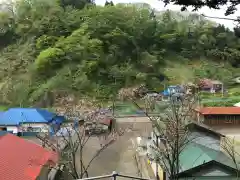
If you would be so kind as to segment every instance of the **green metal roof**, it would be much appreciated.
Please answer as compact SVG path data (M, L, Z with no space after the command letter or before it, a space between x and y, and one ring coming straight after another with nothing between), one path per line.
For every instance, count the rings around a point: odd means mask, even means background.
M223 152L215 150L199 144L195 143L192 142L187 145L181 153L179 158L180 164L180 172L182 172L193 168L201 165L205 163L207 163L211 161L215 161L230 167L233 168L235 168L235 166L232 160L226 155Z

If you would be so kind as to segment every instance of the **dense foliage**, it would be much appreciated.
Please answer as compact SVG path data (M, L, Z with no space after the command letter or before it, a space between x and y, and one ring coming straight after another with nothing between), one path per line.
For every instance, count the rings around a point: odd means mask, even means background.
M144 4L125 5L127 4L114 5L110 1L103 7L96 6L89 0L59 0L55 1L41 0L20 0L15 4L4 5L0 14L0 79L1 97L2 103L22 105L36 102L46 93L50 91L65 91L82 96L104 97L115 93L120 88L144 83L151 88L159 88L167 78L172 83L179 83L183 81L193 81L195 77L205 77L216 78L228 82L235 74L240 64L240 40L229 30L222 25L218 25L201 18L195 14L183 15L169 11L163 13L159 12L153 12L149 6ZM179 76L176 70L181 68ZM185 74L185 70L190 72Z

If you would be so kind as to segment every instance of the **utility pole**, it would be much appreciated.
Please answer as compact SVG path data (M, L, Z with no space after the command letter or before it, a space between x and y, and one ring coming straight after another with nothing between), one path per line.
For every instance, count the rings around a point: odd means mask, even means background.
M115 98L113 94L112 101L112 112L113 118L115 115L115 102L116 96ZM114 81L115 91L117 88L116 87L117 83L116 78L115 76L114 79L115 83Z
M222 90L221 88L222 92L222 97L224 97L224 83L222 83L222 88L221 86Z

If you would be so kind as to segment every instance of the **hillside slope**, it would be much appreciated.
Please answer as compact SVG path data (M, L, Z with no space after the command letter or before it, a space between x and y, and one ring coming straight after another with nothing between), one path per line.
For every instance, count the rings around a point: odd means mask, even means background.
M227 83L233 77L239 69L240 59L240 41L234 34L223 26L217 26L194 15L184 16L183 20L175 18L177 13L169 11L156 15L150 8L126 4L102 7L96 6L90 1L86 1L83 5L73 0L64 5L56 1L38 0L20 0L15 6L15 11L0 12L0 26L3 27L0 33L0 96L2 103L9 105L19 105L24 106L37 104L43 99L52 99L48 97L49 92L57 92L57 96L63 94L73 94L77 97L107 98L115 94L121 88L145 83L151 90L163 86L164 80L169 79L169 84L191 81L200 77L216 78Z

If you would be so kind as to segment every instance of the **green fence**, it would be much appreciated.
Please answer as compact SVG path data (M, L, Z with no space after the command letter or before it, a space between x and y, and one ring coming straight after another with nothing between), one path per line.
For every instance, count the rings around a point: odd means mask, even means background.
M132 102L116 102L114 108L114 115L117 116L139 116L144 115L144 113L146 105L145 105L144 101L140 101L136 103L141 107L139 108ZM151 114L157 114L162 112L168 106L167 102L164 102L160 101L155 104L154 109L155 110L151 111ZM142 111L143 109L144 111Z

